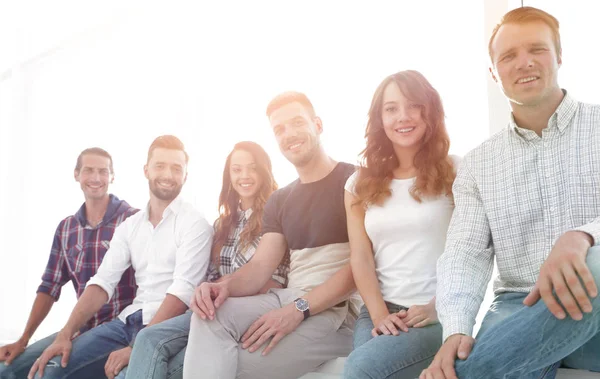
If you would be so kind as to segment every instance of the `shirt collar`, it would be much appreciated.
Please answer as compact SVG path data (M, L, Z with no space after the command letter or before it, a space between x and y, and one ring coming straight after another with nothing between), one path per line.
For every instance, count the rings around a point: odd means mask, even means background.
M239 220L240 221L248 220L252 214L253 213L252 208L249 208L246 210L245 211L241 209L242 208L238 206L238 210Z
M556 127L559 131L562 134L569 125L578 108L578 101L569 95L567 91L563 89L564 96L563 99L551 117L548 123L548 128ZM509 123L511 129L518 135L526 140L531 140L538 137L536 133L531 130L519 127L516 123L512 112L511 111Z
M102 220L102 224L106 224L113 216L120 206L121 202L117 197L112 194L109 194L109 202L106 210ZM74 216L81 226L83 227L87 226L86 203L84 202Z
M162 217L162 219L165 219L168 215L173 214L178 214L180 211L182 207L183 199L180 193L168 206L167 206L163 212ZM150 211L149 208L149 202L148 202L143 210L146 214L144 219L149 220Z

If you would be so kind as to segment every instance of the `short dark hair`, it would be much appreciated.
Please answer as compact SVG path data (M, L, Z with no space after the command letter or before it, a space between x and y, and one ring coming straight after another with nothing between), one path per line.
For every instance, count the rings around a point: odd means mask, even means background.
M316 114L314 108L312 104L306 95L302 93L293 91L289 91L280 94L271 100L267 107L266 112L267 117L270 117L273 112L278 109L290 103L297 102L304 106L311 116L315 118Z
M183 152L185 156L186 164L187 164L189 160L189 156L185 150L184 145L180 139L173 135L164 135L156 138L152 143L148 151L147 163L149 162L151 157L154 150L158 148L162 148L174 150L179 150Z
M101 148L97 147L91 147L93 148L88 148L82 151L79 155L77 159L75 171L80 171L82 164L82 159L84 155L96 155L108 158L110 162L109 165L110 174L114 174L113 161L111 155L105 150Z

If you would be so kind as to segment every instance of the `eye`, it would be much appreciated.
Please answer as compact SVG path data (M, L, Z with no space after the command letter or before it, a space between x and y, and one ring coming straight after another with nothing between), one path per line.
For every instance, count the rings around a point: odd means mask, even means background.
M501 62L505 62L509 61L513 59L515 55L513 54L508 54L504 56L500 59Z
M395 106L388 106L384 108L384 111L387 113L392 113L396 111L397 109L397 107Z
M102 169L98 172L100 172L100 174L105 176L109 174L109 173L108 169Z
M410 105L409 103L409 108L412 109L420 109L421 107L421 105L420 104L412 103Z

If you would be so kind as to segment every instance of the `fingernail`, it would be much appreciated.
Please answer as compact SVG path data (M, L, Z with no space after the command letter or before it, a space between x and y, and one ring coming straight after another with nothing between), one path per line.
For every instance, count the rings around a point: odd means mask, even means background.
M592 310L592 306L590 305L586 305L583 307L583 311L587 313L590 313Z
M562 319L566 318L565 317L565 313L561 311L562 312L558 312L557 314L557 318Z

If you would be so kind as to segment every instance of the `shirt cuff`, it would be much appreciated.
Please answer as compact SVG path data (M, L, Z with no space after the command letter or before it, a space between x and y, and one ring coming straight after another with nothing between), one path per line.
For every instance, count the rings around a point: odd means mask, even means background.
M106 293L107 295L107 302L105 303L109 303L113 295L114 291L114 286L113 286L107 282L100 278L96 276L92 276L94 277L90 278L86 285L86 288L90 286L91 285L96 285L103 289Z
M174 279L173 283L169 287L166 292L167 293L172 295L176 297L189 307L191 299L193 295L195 286L189 282L181 279Z
M468 318L459 316L457 317L453 316L448 318L442 323L443 331L443 343L451 336L457 334L463 334L468 336L472 336L473 330L473 323L469 322Z
M52 297L55 301L58 301L60 297L61 291L62 286L58 284L43 282L42 282L38 288L36 292L37 293L43 293L47 294Z
M590 224L583 225L580 227L573 229L573 231L577 231L584 232L588 234L593 238L594 242L593 242L592 246L597 246L600 242L600 226L595 223L588 223Z

